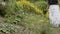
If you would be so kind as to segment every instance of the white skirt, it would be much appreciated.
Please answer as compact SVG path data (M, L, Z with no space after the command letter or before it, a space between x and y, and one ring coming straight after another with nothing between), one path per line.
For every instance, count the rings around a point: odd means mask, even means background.
M50 25L51 23L53 27L59 27L60 21L60 14L59 9L59 5L50 5L49 9L49 13Z

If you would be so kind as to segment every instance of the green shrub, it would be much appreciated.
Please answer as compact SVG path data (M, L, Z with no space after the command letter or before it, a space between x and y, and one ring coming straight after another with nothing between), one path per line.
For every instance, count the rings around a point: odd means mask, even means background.
M36 34L42 34L43 32L45 34L49 32L49 20L43 16L41 16L40 14L36 14L34 9L31 7L30 6L24 5L23 4L16 5L16 1L10 2L7 3L7 5L6 5L7 9L6 9L6 14L4 18L5 18L4 21L5 23L11 23L12 24L18 25L24 27L24 29L28 28L30 30L36 33ZM39 7L45 11L45 7L43 3L40 4L44 7L44 8L40 7L40 5L39 6ZM4 29L3 31L6 30ZM9 25L8 27L10 27ZM38 6L38 5L37 5ZM5 27L6 27L6 26ZM4 28L4 27L3 27ZM11 27L12 28L12 27ZM9 29L9 28L8 28ZM45 33L44 32L45 32Z
M35 5L39 8L43 10L44 14L47 12L47 7L48 3L45 1L39 1L35 2Z

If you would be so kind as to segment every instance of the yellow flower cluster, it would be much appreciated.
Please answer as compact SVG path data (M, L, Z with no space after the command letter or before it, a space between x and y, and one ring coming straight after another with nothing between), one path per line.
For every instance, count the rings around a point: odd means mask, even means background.
M36 13L43 14L43 10L42 10L38 8L36 7L38 6L36 6L32 3L28 1L24 0L22 0L15 3L18 5L22 5L20 4L26 5L34 9Z

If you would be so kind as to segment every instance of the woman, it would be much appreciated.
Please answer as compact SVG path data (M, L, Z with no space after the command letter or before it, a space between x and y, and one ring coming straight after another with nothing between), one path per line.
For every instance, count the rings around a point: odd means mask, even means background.
M60 14L59 9L58 0L48 0L49 8L49 13L50 25L51 23L53 27L59 27L60 21Z

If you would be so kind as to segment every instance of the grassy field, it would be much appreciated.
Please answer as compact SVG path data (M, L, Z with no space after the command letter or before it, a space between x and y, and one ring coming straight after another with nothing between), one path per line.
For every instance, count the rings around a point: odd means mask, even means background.
M48 17L46 17L47 15L45 17L45 13L46 13L48 9L45 8L47 8L47 4L49 4L45 1L33 1L33 2L28 0L28 1L25 0L21 1L23 0L16 1L12 0L11 2L6 2L6 6L5 7L6 9L5 10L6 14L4 14L4 17L0 17L0 34L60 34L60 27L56 28L51 27L50 22ZM4 9L3 8L3 10L4 10ZM43 15L42 16L42 14L43 14Z

